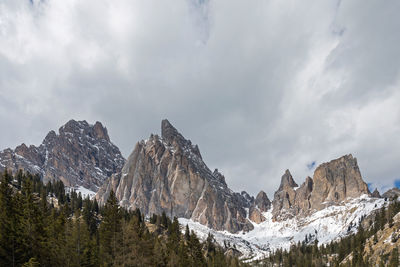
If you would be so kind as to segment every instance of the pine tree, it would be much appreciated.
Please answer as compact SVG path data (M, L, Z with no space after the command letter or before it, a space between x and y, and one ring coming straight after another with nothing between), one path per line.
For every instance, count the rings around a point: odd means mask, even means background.
M202 252L202 248L199 240L193 230L192 231L190 236L189 245L189 252L191 256L194 266L201 266L205 265L205 263Z
M104 266L115 265L115 260L120 248L120 246L122 239L122 225L121 227L122 218L120 208L118 205L118 202L115 195L111 190L110 195L104 208L104 215L102 223L100 225L100 250L101 258L104 259Z
M15 207L13 201L11 182L11 177L9 173L5 170L1 178L0 191L0 265L7 266L15 266L16 264L17 233L16 224L16 212Z
M190 231L188 225L186 225L185 232L184 236L186 241L189 241L190 239Z
M38 204L40 201L37 196L33 194L33 186L32 179L24 179L22 187L22 215L24 219L21 226L21 230L23 238L22 242L24 245L23 249L24 253L23 257L28 260L33 257L41 263L44 262L48 255L46 255L48 251L46 249L47 237L47 233L44 226L45 222L43 214Z

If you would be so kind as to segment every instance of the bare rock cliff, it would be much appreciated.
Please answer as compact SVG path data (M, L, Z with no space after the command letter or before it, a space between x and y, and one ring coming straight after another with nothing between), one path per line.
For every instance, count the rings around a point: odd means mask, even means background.
M288 169L282 177L279 189L274 193L273 208L272 212L274 220L284 220L299 215L307 216L316 211L332 205L338 205L350 198L356 198L364 194L371 195L366 184L363 180L356 159L351 155L344 156L318 166L314 173L313 179L307 177L304 183L299 187L296 185Z
M139 208L147 216L164 212L169 216L189 218L216 230L227 230L231 232L246 231L250 230L254 227L247 218L246 208L249 208L252 203L243 194L235 193L228 188L223 175L216 170L212 173L203 161L198 147L182 136L167 120L163 120L161 127L161 137L152 134L148 140L137 143L135 149L129 157L120 174L115 175L105 183L96 196L101 205L108 197L110 190L114 190L122 206L132 209Z
M329 205L337 204L348 198L355 198L360 196L363 194L370 194L367 184L363 180L356 159L351 155L346 155L318 166L314 173L313 182L313 189L310 200L311 205L311 209L320 210Z

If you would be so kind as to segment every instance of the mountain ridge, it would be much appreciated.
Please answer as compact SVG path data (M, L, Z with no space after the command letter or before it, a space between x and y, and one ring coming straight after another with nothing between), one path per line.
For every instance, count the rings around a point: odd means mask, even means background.
M98 121L92 125L86 122L85 120L81 121L70 120L59 128L58 134L52 130L48 133L41 144L37 147L33 145L27 146L24 143L18 146L13 150L9 148L0 151L0 172L6 168L14 173L20 169L33 174L39 174L45 183L52 180L62 180L65 185L73 187L80 186L96 191L103 184L106 179L114 173L120 171L125 161L119 149L110 140L107 129Z
M160 213L164 212L169 216L190 219L216 230L224 230L234 233L241 231L251 231L254 227L254 223L259 224L266 220L264 213L272 208L273 221L282 221L298 216L308 216L327 207L339 204L344 201L366 195L371 196L366 183L362 179L356 158L349 154L320 165L315 170L313 178L309 177L299 186L294 180L288 169L281 178L281 183L272 200L262 191L254 198L244 191L240 193L233 192L226 183L225 178L217 169L212 173L203 160L199 148L181 134L167 119L161 121L161 136L151 134L149 139L138 142L123 168L121 173L113 175L95 195L100 204L105 202L111 190L115 191L121 205L128 208L143 210L145 215L150 217L154 213Z

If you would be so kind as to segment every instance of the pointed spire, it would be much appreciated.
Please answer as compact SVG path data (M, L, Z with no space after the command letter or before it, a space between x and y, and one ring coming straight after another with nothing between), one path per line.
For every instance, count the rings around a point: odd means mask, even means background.
M96 138L100 139L104 139L108 141L110 141L110 139L108 135L107 129L103 126L101 122L97 121L96 122L93 128Z
M294 187L298 187L297 183L294 180L289 170L287 169L281 179L281 183L278 191L281 191L283 188L288 186L294 188Z
M375 189L371 195L372 197L381 198L381 196L378 190L377 189L376 187Z
M265 192L261 190L257 195L255 201L256 206L260 209L260 211L264 212L268 210L271 206L271 202L268 197L266 193Z
M185 139L171 123L166 119L163 119L161 123L161 133L162 139L166 141L167 142L171 143L174 141L175 141L181 146L191 145L191 143L190 141Z

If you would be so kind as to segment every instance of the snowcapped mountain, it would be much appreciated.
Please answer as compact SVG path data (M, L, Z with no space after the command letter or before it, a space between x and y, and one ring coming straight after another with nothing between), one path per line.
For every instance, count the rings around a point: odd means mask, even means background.
M375 211L382 207L385 203L384 199L371 197L367 195L363 195L357 198L349 199L336 205L330 206L314 213L310 216L304 217L296 217L282 221L274 221L273 218L272 208L263 214L266 220L258 224L253 222L254 229L248 232L231 233L227 231L216 231L190 219L179 218L179 222L183 225L188 225L190 229L194 230L201 239L205 240L209 233L213 234L217 242L222 246L232 247L235 246L242 254L242 258L252 260L261 259L269 255L269 253L279 248L289 249L292 244L305 241L312 243L317 239L319 244L326 244L345 236L355 232L361 220Z
M99 203L105 203L111 190L115 192L122 206L131 209L139 208L149 218L153 213L160 214L164 212L171 217L176 216L183 225L187 224L201 237L205 238L211 232L222 246L229 243L239 249L245 258L258 259L278 248L289 248L291 244L307 240L312 242L316 239L322 244L354 232L362 218L384 205L384 200L372 196L362 178L356 159L350 154L320 165L316 168L313 178L307 177L304 183L299 187L287 169L282 177L280 186L271 202L262 190L255 198L245 192L237 193L228 188L224 176L216 170L212 173L202 159L198 146L183 137L167 120L162 120L161 137L152 134L149 139L138 143L120 173L113 175L96 194Z
M262 258L277 248L289 248L291 244L304 241L313 242L317 240L323 244L354 232L362 219L384 205L386 201L375 193L371 194L362 178L356 159L351 155L346 155L323 164L317 167L312 178L308 176L299 187L288 170L282 175L280 185L271 201L263 190L254 197L245 192L233 192L228 186L223 175L217 170L211 171L203 161L199 148L186 138L167 120L161 122L161 136L151 134L149 139L138 142L133 152L125 162L118 148L111 142L105 127L99 121L92 125L84 121L70 120L56 132L50 131L39 147L22 144L14 149L6 149L0 152L0 170L8 169L14 172L20 169L39 174L45 182L58 178L68 187L91 197L96 197L100 204L105 204L111 190L115 192L121 206L131 209L139 208L146 217L165 212L167 216L178 217L181 224L188 225L202 238L207 238L208 233L212 233L218 243L226 247L234 246L242 253L242 257L251 260ZM388 195L398 195L398 191L394 189Z
M236 193L229 189L222 174L216 170L212 172L203 161L198 147L182 136L167 120L163 120L161 127L161 137L152 134L148 140L139 142L125 164L121 173L115 175L103 185L96 196L100 204L105 203L111 190L115 192L122 206L132 209L139 208L145 215L150 217L153 213L158 214L164 212L171 217L180 217L194 220L214 229L235 232L252 229L252 225L247 217L247 211L254 204L254 200L246 192Z
M85 121L80 121L70 120L60 128L58 135L53 131L49 132L40 146L27 146L23 144L17 147L13 150L9 148L0 152L0 170L8 169L14 172L20 169L27 171L33 174L39 174L45 183L54 179L63 181L66 186L79 188L82 187L90 190L96 192L108 177L121 170L125 160L117 147L111 142L106 129L100 122L96 122L93 126Z

